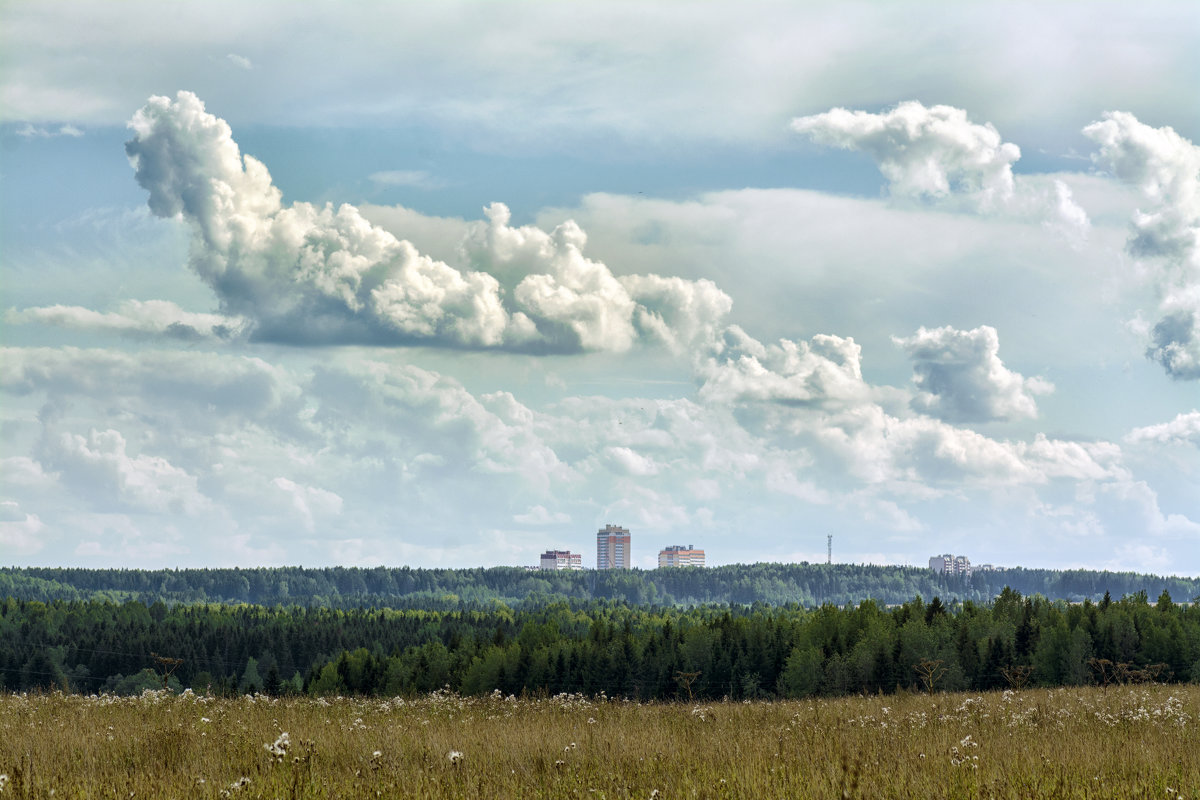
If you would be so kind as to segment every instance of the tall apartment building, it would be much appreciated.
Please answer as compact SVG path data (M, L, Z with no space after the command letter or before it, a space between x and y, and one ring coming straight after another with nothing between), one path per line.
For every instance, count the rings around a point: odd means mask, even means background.
M557 550L548 550L540 556L540 570L582 570L582 556L569 551Z
M608 524L597 532L597 569L612 569L619 568L628 569L630 565L630 548L631 536L629 530L612 524Z
M973 571L968 556L955 556L950 553L929 558L929 568L942 574L957 575L969 577Z
M695 548L690 544L686 546L676 545L669 546L659 552L658 559L658 568L671 567L697 566L701 567L705 566L705 555L704 550Z

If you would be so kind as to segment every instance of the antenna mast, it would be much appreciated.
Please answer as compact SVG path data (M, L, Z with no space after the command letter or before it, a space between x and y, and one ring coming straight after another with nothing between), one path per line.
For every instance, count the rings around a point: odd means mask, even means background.
M832 565L832 534L827 534L827 565Z

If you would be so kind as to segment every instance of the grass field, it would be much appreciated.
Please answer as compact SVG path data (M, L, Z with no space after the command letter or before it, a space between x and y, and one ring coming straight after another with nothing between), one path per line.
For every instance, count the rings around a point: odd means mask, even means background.
M971 694L900 695L767 703L643 704L562 696L543 699L467 698L441 693L413 700L217 698L151 692L137 698L3 695L0 703L0 797L113 798L142 797L335 798L809 798L1200 798L1200 686L1154 685Z

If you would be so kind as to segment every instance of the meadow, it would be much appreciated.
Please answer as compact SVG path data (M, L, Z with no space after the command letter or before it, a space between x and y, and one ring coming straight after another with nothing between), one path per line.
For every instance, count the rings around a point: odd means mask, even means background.
M899 694L772 702L644 703L569 695L539 698L465 697L444 691L412 699L215 697L149 691L139 696L14 694L0 696L0 797L41 798L354 798L381 797L430 798L1200 798L1200 685L1067 688L977 693Z

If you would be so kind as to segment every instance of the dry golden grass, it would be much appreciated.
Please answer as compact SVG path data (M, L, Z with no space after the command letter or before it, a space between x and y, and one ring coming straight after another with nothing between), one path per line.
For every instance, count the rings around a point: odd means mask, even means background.
M440 694L415 700L242 698L230 700L148 693L140 698L0 695L0 797L113 798L231 797L246 798L772 798L1151 798L1200 797L1200 686L1142 686L1126 688L1033 690L1018 693L903 695L773 703L641 704L570 697L525 700Z

